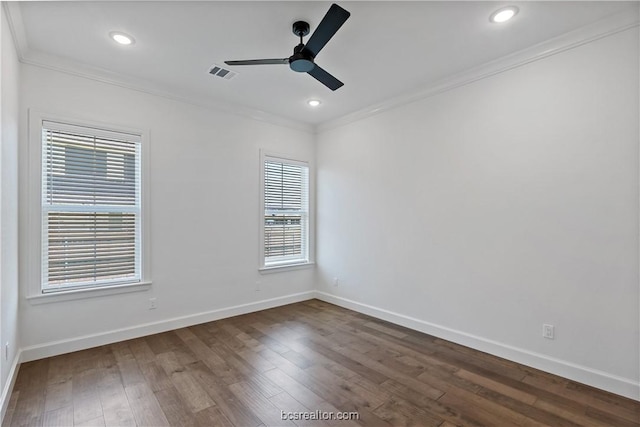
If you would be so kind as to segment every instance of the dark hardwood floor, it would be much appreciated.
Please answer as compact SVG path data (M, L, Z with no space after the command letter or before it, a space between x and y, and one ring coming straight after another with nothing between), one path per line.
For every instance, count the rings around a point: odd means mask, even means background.
M316 300L300 303L23 364L20 370L3 425L28 426L260 426L264 425L337 426L359 425L376 426L491 426L640 426L640 403L624 398ZM347 421L327 420L282 420L282 411L299 413L320 411L327 413L357 412L360 418Z

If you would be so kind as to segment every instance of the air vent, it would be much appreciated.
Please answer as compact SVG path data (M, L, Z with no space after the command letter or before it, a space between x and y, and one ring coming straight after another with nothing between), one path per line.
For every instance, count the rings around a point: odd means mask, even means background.
M225 80L229 80L236 76L239 73L231 71L222 67L218 65L214 65L210 68L209 73L217 77L221 78Z

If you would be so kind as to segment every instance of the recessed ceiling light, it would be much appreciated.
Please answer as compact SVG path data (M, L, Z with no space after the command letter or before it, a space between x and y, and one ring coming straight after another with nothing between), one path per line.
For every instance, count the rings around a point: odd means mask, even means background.
M309 106L314 107L316 107L320 105L321 103L321 101L314 99L312 99L307 102Z
M126 34L119 32L111 32L109 35L114 41L122 45L130 45L134 43L135 41L132 37Z
M502 8L494 12L489 18L490 22L495 23L502 23L507 21L514 17L518 13L519 9L515 6L507 6L509 7Z

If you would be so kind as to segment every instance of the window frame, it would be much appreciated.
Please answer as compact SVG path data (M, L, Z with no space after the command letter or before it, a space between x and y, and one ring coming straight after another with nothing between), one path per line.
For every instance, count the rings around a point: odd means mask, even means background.
M26 197L27 209L26 239L27 243L22 249L26 262L26 298L32 304L37 304L129 292L148 290L151 286L150 261L149 175L148 131L133 127L101 122L88 119L57 114L47 113L28 109L28 136L27 155L28 161ZM44 122L53 122L103 131L137 135L140 139L140 242L140 280L135 282L90 285L78 287L61 288L57 290L45 289L43 279L43 237L46 232L44 228L43 214L45 210L42 197L43 187L43 172L42 168L43 150L42 130Z
M283 271L309 267L315 264L315 248L314 239L315 235L314 206L315 197L314 186L314 173L315 171L313 162L303 156L290 155L272 152L262 149L260 151L259 208L259 272L264 273ZM307 256L305 261L297 260L285 261L274 264L266 264L264 243L265 238L265 163L266 159L289 164L305 166L308 170L307 194L308 198L307 215Z

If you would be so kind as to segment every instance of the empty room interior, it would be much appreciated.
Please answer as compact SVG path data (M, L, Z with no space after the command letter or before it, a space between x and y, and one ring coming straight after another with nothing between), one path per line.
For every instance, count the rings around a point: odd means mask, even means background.
M347 1L338 3L314 1L2 1L0 29L0 406L3 426L640 426L640 3L636 1Z

